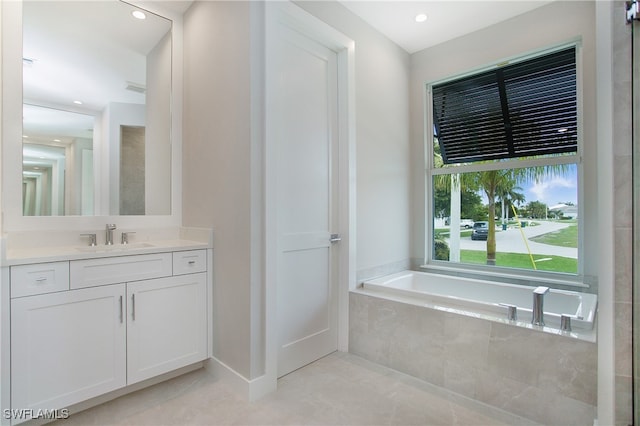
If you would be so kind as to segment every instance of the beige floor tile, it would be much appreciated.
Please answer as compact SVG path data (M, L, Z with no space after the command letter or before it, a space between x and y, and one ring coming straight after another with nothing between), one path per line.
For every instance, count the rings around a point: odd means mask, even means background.
M185 425L201 426L219 425L534 425L535 423L459 395L346 353L334 353L280 379L277 391L251 403L236 395L223 381L217 381L204 370L195 371L73 415L56 426L96 425L128 425L132 426Z

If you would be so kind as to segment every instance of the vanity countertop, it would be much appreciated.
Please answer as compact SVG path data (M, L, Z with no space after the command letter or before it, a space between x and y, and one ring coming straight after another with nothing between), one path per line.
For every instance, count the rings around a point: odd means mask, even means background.
M155 239L146 238L134 241L125 245L117 243L110 245L99 244L95 246L70 244L36 246L31 244L15 247L6 244L6 238L0 239L0 266L9 266L50 262L133 255L212 248L213 237L211 230L187 229L182 227L182 232L167 238Z
M162 252L204 249L209 248L207 243L185 240L168 240L166 241L155 241L151 243L133 243L129 245L124 245L118 244L110 246L100 245L94 247L84 246L38 247L7 250L6 256L1 263L5 266L24 264L75 260L95 258L156 253Z

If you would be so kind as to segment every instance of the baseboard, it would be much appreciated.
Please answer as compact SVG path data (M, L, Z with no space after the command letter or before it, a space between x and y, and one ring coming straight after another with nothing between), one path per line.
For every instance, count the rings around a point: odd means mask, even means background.
M224 381L241 397L249 401L255 401L272 392L277 389L277 379L266 374L254 379L248 379L218 359L214 357L205 362L205 369L214 375L215 379Z

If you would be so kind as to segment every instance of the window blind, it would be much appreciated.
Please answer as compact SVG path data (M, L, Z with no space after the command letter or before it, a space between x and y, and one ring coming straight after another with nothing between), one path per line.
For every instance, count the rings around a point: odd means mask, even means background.
M450 164L577 152L577 93L575 47L563 50L434 86L432 86L434 125L444 164Z

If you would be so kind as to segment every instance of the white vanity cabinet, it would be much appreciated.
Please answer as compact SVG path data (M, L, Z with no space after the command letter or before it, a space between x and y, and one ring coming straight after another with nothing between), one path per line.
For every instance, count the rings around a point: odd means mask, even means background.
M43 264L11 266L11 409L59 409L203 360L207 358L207 300L208 296L207 249L97 258Z
M128 385L201 360L206 357L206 274L200 273L127 283L128 316L127 323L127 371Z
M125 285L121 284L18 298L11 301L11 383L12 407L28 409L48 409L61 408L102 394L126 386L126 324L123 317Z

